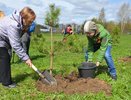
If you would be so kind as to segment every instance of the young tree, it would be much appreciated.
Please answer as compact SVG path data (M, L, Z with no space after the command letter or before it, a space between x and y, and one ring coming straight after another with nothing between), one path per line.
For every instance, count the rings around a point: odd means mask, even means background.
M120 34L120 28L116 25L113 29L111 34L112 36L113 41L113 45L117 45L120 41L120 37L119 32Z
M55 4L50 4L49 6L49 10L46 15L45 20L45 24L50 26L51 36L51 45L50 58L50 74L52 74L53 64L53 55L54 57L53 50L53 33L52 29L53 27L57 27L59 23L57 22L59 22L60 8L56 7Z

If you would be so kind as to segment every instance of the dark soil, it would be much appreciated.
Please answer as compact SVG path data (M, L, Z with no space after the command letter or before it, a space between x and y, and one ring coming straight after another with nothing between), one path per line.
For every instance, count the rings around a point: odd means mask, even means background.
M122 58L121 57L120 61L127 62L131 62L131 56L126 57Z
M77 93L82 94L91 92L92 93L97 93L102 91L106 93L104 94L111 95L111 86L104 81L103 80L99 80L98 78L91 79L93 78L85 78L87 79L82 78L78 78L78 75L76 73L72 73L66 77L63 77L60 75L55 76L55 77L57 81L57 86L53 85L51 86L43 84L40 80L37 81L36 86L38 90L43 92L46 93L62 92L64 92L66 94L73 94Z

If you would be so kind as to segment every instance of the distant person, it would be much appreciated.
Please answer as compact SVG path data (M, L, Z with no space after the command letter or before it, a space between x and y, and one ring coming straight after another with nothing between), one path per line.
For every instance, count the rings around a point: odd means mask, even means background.
M63 31L64 36L63 41L66 41L68 36L72 34L73 34L72 26L69 24L65 29L65 31Z
M31 33L35 31L35 26L36 26L35 22L33 22L26 33L24 33L21 39L22 43L22 45L27 54L29 55L29 53L30 41Z
M98 56L96 64L96 66L99 66L103 59L104 58L108 66L109 72L112 79L117 80L116 69L114 63L114 62L111 55L112 41L110 33L101 25L99 24L94 23L96 22L91 21L87 21L84 26L84 32L86 33L88 41L88 49L87 47L88 51L87 49L86 55L85 57L87 62L92 62L93 57L93 53L94 53L98 50L100 50Z
M68 34L69 35L73 34L72 26L69 24L65 29L64 36Z
M20 58L30 67L32 66L32 63L29 57L26 53L22 46L21 47L21 43L20 39L21 33L25 33L29 27L35 19L36 16L34 11L30 8L28 7L24 7L20 12L16 11L12 12L14 13L8 16L6 16L1 20L0 21L0 81L4 87L12 88L16 87L16 85L13 81L12 83L11 72L11 66L10 62L11 58L11 51L12 47L13 49Z
M5 15L3 11L0 11L0 19L2 19Z

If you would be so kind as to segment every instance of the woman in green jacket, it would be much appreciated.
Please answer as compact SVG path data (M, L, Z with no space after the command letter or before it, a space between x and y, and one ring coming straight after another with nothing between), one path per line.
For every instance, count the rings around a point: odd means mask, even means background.
M98 55L97 62L96 61L96 66L100 66L98 65L102 62L103 58L104 58L108 66L109 72L112 79L117 80L116 69L114 65L114 63L112 59L111 52L112 45L112 41L110 33L101 25L99 24L94 23L96 22L91 21L87 21L84 26L84 32L86 33L88 41L88 48L85 56L86 60L86 61L91 62L92 62L93 54L95 52L99 49L100 51Z

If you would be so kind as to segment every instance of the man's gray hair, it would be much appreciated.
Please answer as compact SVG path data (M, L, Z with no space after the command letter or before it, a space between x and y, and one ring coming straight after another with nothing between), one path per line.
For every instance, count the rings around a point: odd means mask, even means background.
M96 30L97 28L95 22L91 21L86 21L85 25L84 26L84 32L86 33L87 32L91 32L92 30Z

